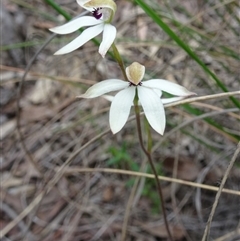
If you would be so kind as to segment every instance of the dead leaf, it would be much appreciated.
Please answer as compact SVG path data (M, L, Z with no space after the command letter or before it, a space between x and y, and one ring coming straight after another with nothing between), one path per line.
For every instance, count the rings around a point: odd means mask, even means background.
M31 197L35 191L36 189L35 185L31 184L25 184L27 185L23 185L16 187L10 188L8 192L10 192L8 193L15 196L22 195L24 193L25 196L27 197Z
M33 23L33 26L40 29L44 29L47 30L51 28L55 27L55 24L51 23L53 22L49 22L43 21L45 22L41 21L37 21Z
M40 78L36 83L34 88L30 94L29 94L28 98L32 103L36 104L45 103L49 98L52 94L54 90L54 88L53 81L50 79Z
M11 120L7 122L2 125L0 125L1 132L0 139L1 140L2 140L9 135L15 130L16 126L16 120L14 119L15 120Z
M171 58L170 65L173 65L178 64L178 63L183 61L183 59L184 61L187 55L185 52L182 51L177 53L176 54L172 59Z
M104 202L108 202L112 200L114 193L114 191L112 186L109 186L105 188L103 192L102 197Z
M142 41L147 39L148 27L145 20L142 18L138 18L137 21L138 31L137 29L137 34L140 40L142 40Z
M2 188L7 189L7 188L19 186L23 184L23 179L21 178L17 178L13 176L11 176L11 174L6 175L9 177L4 177L5 176L4 174L3 178L1 185Z
M190 159L181 157L178 162L177 178L184 180L186 180L191 181L196 179L200 170L199 171L199 167ZM174 164L174 158L170 157L169 157L164 160L163 165L166 171L170 172L171 173L173 172Z
M1 202L3 201L9 205L15 210L19 213L20 213L22 209L20 197L14 196L8 193L6 189L6 191L2 189L1 191L1 195L0 196Z
M51 110L48 106L34 106L30 105L22 110L21 117L21 123L24 122L28 122L26 123L33 121L40 121L47 118L51 118L55 115L55 111Z
M141 223L140 225L143 230L156 237L163 238L167 238L168 236L168 234L166 228L164 224L160 225L146 224ZM169 226L173 239L177 241L178 240L182 240L185 236L185 232L184 228L179 225L171 224L169 224Z
M162 187L162 191L164 200L167 201L171 199L171 196L173 190L174 192L175 193L180 189L181 185L177 183L174 183L174 190L172 189L172 185L171 184L165 185L167 186Z
M27 162L22 162L18 167L18 168L15 173L15 176L20 177L26 177L30 179L31 178L37 178L41 177L41 173L39 173L39 172L36 168L30 161L25 161ZM36 161L36 159L33 160Z

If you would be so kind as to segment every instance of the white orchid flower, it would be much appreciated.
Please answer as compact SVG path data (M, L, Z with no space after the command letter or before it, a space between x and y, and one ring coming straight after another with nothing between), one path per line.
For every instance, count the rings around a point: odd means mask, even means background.
M82 98L93 98L104 95L112 91L120 91L112 98L107 96L108 100L112 101L110 109L110 115L109 119L110 123L110 127L114 135L121 130L127 121L136 93L137 93L139 99L139 103L142 107L149 123L154 130L160 134L163 135L166 123L165 113L163 104L173 102L196 94L191 92L190 92L185 88L177 84L161 79L151 79L147 81L141 81L145 73L145 67L137 62L135 62L125 69L129 82L118 79L110 79L99 82L88 89L85 94L77 97ZM161 100L162 90L178 97L174 97Z
M55 55L59 55L68 53L73 51L77 49L83 45L87 42L103 32L102 41L99 48L99 53L104 57L108 50L111 46L115 39L116 35L116 28L109 23L111 22L116 10L116 3L112 0L77 0L77 2L80 6L89 11L94 15L92 16L85 16L79 17L61 26L55 27L49 30L53 32L59 34L67 34L72 33L80 28L85 27L91 26L83 31L80 35L68 44L56 52Z

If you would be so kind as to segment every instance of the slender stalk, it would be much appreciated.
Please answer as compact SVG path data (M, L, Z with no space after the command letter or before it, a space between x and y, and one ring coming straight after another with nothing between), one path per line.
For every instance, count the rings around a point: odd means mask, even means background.
M160 181L158 177L158 175L152 159L151 152L150 152L144 147L142 135L141 130L140 111L138 104L138 97L136 92L136 96L134 100L134 105L136 120L137 124L137 128L139 139L140 145L143 151L147 157L154 175L155 177L157 188L159 196L161 202L161 206L164 220L165 225L168 235L170 241L174 241L173 240L170 230L167 218L166 211L164 203L163 195Z
M153 144L152 142L152 138L150 126L145 116L146 129L147 131L147 150L150 154L151 153Z
M125 67L122 59L120 54L119 53L119 52L115 44L113 42L112 46L113 52L115 59L119 65L120 68L123 74L125 80L128 81L128 79L125 71Z
M43 176L43 172L42 172L41 168L28 149L25 143L24 136L22 132L21 133L20 116L20 103L21 93L23 89L23 85L26 77L32 66L34 62L40 53L51 41L56 35L57 34L52 34L44 43L41 47L35 54L31 59L27 65L23 75L19 86L17 92L17 104L16 115L17 121L16 119L17 125L17 130L22 147L28 158L30 162L36 170L41 176Z

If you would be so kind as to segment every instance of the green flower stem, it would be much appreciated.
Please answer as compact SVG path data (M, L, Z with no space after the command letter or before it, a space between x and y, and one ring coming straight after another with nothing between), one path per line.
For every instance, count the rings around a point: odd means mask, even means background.
M120 68L123 74L125 80L128 81L127 75L126 75L124 63L115 44L113 42L112 46L113 52L113 56L114 54L115 59L119 65Z
M148 150L144 147L141 129L140 113L140 109L138 103L138 96L137 91L136 89L136 94L134 100L134 106L136 119L138 136L139 138L140 145L143 151L147 157L154 175L155 177L157 188L161 204L161 207L163 215L164 221L168 235L169 240L172 241L173 241L173 239L170 231L165 208L163 195L160 181L158 177L158 175L152 159L151 152ZM148 144L148 149L150 148L149 143ZM150 132L150 131L151 130L147 131Z

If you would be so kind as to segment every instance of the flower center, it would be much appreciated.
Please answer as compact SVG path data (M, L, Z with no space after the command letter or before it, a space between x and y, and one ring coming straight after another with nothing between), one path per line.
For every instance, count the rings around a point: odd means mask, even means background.
M142 84L142 82L140 82L137 84L135 84L129 81L129 87L133 86L137 87L135 86L141 86Z
M94 10L92 12L93 16L97 19L100 19L102 16L103 15L101 11L99 11L103 8L99 7L101 8L94 8Z

